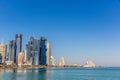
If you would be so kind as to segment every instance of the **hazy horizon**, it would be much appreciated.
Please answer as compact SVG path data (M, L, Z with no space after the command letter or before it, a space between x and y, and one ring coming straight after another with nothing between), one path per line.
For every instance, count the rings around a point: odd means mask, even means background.
M8 44L10 39L11 40L15 39L15 34L19 33L23 35L23 51L25 48L25 44L27 44L28 38L30 35L39 39L41 36L45 36L50 43L51 44L52 54L57 60L57 63L63 55L64 58L66 64L84 64L87 60L91 60L97 64L97 65L106 66L120 66L119 60L120 61L119 55L120 57L120 1L118 0L56 0L50 0L52 1L44 0L40 1L36 0L11 0L13 1L5 0L0 0L0 41L4 40L5 43Z

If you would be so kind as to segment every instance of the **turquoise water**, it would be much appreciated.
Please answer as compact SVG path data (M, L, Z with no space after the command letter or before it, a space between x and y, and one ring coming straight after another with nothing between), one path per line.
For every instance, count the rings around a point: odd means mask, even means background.
M40 69L34 68L32 69L0 69L0 80L120 80L120 68L44 68Z

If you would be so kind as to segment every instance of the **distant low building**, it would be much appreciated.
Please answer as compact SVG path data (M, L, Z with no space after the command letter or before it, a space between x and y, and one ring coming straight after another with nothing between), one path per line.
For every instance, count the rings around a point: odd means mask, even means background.
M96 67L95 63L92 63L94 62L90 60L88 61L87 61L83 67Z
M55 66L56 60L52 55L50 58L50 62L52 66Z
M12 65L13 63L13 61L9 61L9 60L5 62L7 66L8 65Z
M63 67L65 66L64 57L61 57L60 61L59 62L58 66Z

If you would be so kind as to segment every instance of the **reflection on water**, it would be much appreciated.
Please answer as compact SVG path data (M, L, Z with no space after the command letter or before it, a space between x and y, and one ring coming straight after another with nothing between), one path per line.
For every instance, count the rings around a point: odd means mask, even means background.
M13 69L0 69L0 80L50 80L50 76L49 78L50 74L49 75L50 71L51 70L46 70L46 68L40 68L42 69L38 68L31 69L27 69L23 68L25 69L21 68L17 68Z
M26 68L28 69L24 68L17 68L13 69L0 69L0 80L120 80L120 68L34 68L30 69Z

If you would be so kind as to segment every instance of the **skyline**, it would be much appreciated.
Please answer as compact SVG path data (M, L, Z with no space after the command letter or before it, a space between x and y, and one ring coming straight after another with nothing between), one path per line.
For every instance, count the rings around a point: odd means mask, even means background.
M10 40L15 39L14 35L18 33L24 34L23 35L23 49L25 49L25 44L27 43L29 35L30 36L39 37L43 35L44 36L48 39L51 44L51 54L58 60L63 56L66 64L83 64L88 60L93 60L96 64L104 66L120 66L119 62L117 61L120 61L119 57L120 55L120 31L119 33L120 27L120 22L119 24L120 18L120 1L118 0L102 0L98 1L94 0L89 1L89 0L84 1L80 0L81 1L75 0L76 1L71 0L71 1L66 0L54 1L56 0L48 1L34 1L30 0L29 2L26 0L14 1L5 0L1 0L0 3L0 30L1 28L0 35L0 41L4 40L7 45L9 41Z
M19 66L24 65L43 65L50 66L51 64L50 58L51 54L50 48L50 44L48 41L46 44L47 39L44 37L43 36L39 39L33 38L35 37L31 37L28 39L28 43L25 44L26 48L25 46L25 49L22 50L22 34L16 34L15 36L15 40L10 40L9 45L8 43L8 47L5 43L0 43L0 55L2 56L0 62L1 60L0 64L13 65L14 65L14 64Z

